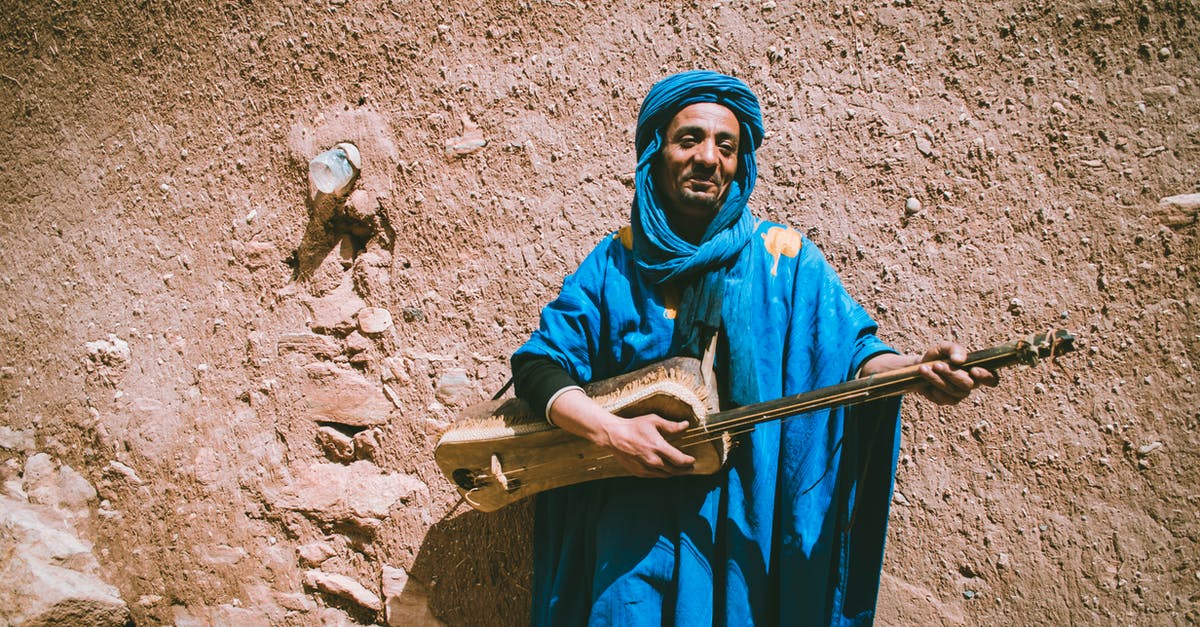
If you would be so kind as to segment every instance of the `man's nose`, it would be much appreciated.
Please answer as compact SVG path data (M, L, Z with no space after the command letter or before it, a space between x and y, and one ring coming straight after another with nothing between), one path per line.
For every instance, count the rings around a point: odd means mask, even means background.
M709 139L698 143L695 155L695 161L699 164L714 166L718 163L718 151L715 140Z

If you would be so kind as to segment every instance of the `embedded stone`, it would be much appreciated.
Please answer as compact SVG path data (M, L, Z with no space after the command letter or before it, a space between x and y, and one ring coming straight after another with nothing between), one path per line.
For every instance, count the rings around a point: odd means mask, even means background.
M350 334L346 339L346 345L347 353L351 355L367 351L372 345L371 341L357 331Z
M328 573L318 570L310 570L305 573L305 585L328 594L349 600L362 607L375 611L382 609L382 604L378 596L368 590L354 579L340 574Z
M1195 223L1200 215L1200 193L1193 193L1171 196L1160 199L1156 217L1158 221L1171 228L1178 229Z
M428 495L428 487L418 479L408 475L383 473L380 468L367 461L357 461L348 465L332 463L316 463L298 471L292 482L273 497L277 507L298 512L327 525L347 524L369 533L376 531L382 520L387 517L394 506Z
M330 336L306 332L290 333L281 334L276 342L277 354L282 355L290 353L295 353L314 358L332 359L341 352L340 347L335 339Z
M372 307L366 307L358 311L357 315L358 327L361 332L369 335L382 333L392 328L393 324L392 318L390 313L387 309Z
M347 333L355 327L354 315L365 306L365 302L355 294L352 281L344 280L331 292L327 295L306 303L312 315L311 328L318 333Z
M86 515L90 503L97 498L97 491L84 477L67 465L58 465L46 453L37 453L26 460L21 486L31 502L47 505L71 515Z
M304 565L318 565L337 554L334 547L327 542L319 541L302 545L297 548L297 554Z
M333 461L342 462L348 462L354 460L355 448L354 441L350 436L335 428L327 426L320 426L317 432L317 439L326 456Z
M84 345L88 355L95 363L115 367L124 366L130 361L131 354L128 343L113 334L109 334L108 339L88 342Z
M406 366L404 359L398 356L384 358L382 366L381 378L385 383L395 381L405 386L412 381Z
M99 565L91 551L91 546L79 538L73 526L58 512L48 507L31 504L20 499L0 496L0 555L6 556L0 563L0 575L5 583L0 588L0 624L25 625L56 625L123 626L129 621L129 611L118 590L99 578Z
M931 156L933 152L933 146L931 141L926 136L918 134L915 138L916 146L919 152L926 156Z
M316 362L303 367L307 377L302 386L300 407L307 412L314 421L361 427L368 427L386 423L393 406L380 390L357 371L326 362Z
M135 470L127 465L116 460L112 460L105 469L106 474L114 475L122 477L129 482L135 485L143 485L143 480L137 474Z
M275 624L262 610L234 606L230 604L223 604L215 606L196 605L172 605L172 624L176 627L206 627L212 625L260 626Z
M1190 210L1195 210L1200 209L1200 193L1192 193L1188 194L1184 194L1167 197L1161 199L1160 204L1168 206L1173 206L1181 209Z
M197 545L193 547L193 554L197 556L198 561L204 564L218 566L226 566L234 564L247 557L247 552L244 548L222 544L216 544L212 545Z
M275 260L277 250L274 244L267 242L252 241L244 244L236 241L232 247L235 259L249 269L253 270L270 265Z
M1172 99L1178 97L1180 92L1177 86L1172 84L1165 84L1146 88L1142 90L1142 94L1147 100L1158 101L1163 101Z
M465 370L457 368L448 370L439 377L435 394L438 400L447 405L468 405L479 400L481 395L477 386L469 379Z
M7 426L0 426L0 449L22 452L26 453L34 450L36 447L33 430L21 430L13 429Z
M208 487L216 486L224 476L223 466L215 451L207 447L202 447L197 450L194 460L193 467L193 472L196 480Z
M360 189L356 189L350 194L345 203L344 209L348 217L354 220L362 222L370 220L379 210L379 203L376 197L371 193L366 190Z
M373 428L357 432L353 438L353 454L359 459L373 459L380 447L380 439L382 435L382 430L378 428Z

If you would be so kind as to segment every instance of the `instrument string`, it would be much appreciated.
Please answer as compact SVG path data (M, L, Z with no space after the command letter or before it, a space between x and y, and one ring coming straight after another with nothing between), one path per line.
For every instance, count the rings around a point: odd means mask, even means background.
M733 438L750 432L760 423L781 419L790 419L816 410L854 404L903 394L907 389L920 380L920 374L915 372L905 376L852 390L811 398L712 424L699 425L686 430L682 436L672 442L677 448L695 446L723 439L727 437ZM1004 362L1010 359L1016 351L961 364L960 368L987 367L997 361ZM504 470L503 474L510 480L555 462L549 461ZM615 457L611 452L591 459L595 463L605 462ZM492 475L482 474L475 476L476 480L488 480Z
M885 395L870 396L871 391L882 388L894 387L901 383L907 384L911 381L907 378L899 382L895 381L846 393L831 395L796 403L730 420L714 425L702 425L688 428L681 437L673 441L673 445L688 447L716 441L727 437L735 437L750 432L759 423L787 417L793 417L818 409L846 404L855 398L866 396L862 400L873 398L885 398ZM515 478L522 474L555 462L543 462L504 470L504 475L510 478ZM603 462L615 457L611 452L592 459L596 462ZM477 475L477 479L487 479L489 475ZM902 387L890 395L902 393Z

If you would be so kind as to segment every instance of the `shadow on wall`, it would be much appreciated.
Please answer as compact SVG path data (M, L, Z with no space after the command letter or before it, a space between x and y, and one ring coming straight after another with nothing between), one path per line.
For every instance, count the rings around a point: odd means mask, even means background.
M382 246L390 251L391 243L394 239L384 215L377 215L376 208L369 205L370 194L332 195L313 190L305 199L310 218L301 242L289 263L293 268L292 281L302 280L316 283L319 289L321 282L320 272L332 252L337 248L337 258L348 266L366 247L366 243L377 234L384 235Z
M528 625L529 616L532 562L531 543L533 520L533 501L529 499L492 513L480 513L461 503L443 519L429 529L412 568L412 577L427 584L428 606L433 614L451 626L489 626Z

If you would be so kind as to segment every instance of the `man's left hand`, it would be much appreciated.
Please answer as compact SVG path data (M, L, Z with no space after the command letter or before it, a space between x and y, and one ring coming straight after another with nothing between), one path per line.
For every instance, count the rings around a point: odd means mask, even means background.
M875 356L862 365L859 375L864 377L918 364L918 372L923 381L912 390L940 405L955 404L968 397L973 390L980 386L994 386L998 384L998 375L982 367L958 368L966 360L967 352L961 345L948 341L943 341L931 346L921 355L885 353Z
M966 362L967 352L964 347L956 343L943 341L928 348L918 360L918 371L926 383L915 389L919 394L940 405L948 405L957 403L969 396L972 390L981 385L992 387L998 385L998 376L993 372L981 367L961 368L954 367Z

